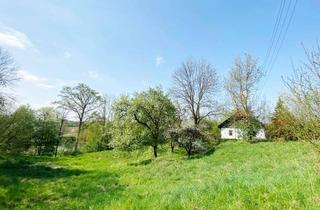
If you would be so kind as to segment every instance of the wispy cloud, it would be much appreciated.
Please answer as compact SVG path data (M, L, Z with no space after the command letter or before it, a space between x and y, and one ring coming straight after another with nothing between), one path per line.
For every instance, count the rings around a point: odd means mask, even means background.
M99 76L98 72L94 71L88 71L88 74L89 78L93 79L97 79Z
M18 70L18 74L19 78L36 86L39 87L46 89L56 89L61 88L65 86L71 86L76 84L80 82L74 81L67 81L59 79L57 79L49 80L48 78L39 76L31 73L29 71L23 70Z
M47 78L38 76L31 73L25 70L19 70L18 73L18 75L21 79L31 83L39 87L42 87L48 89L55 88L55 86L50 84Z
M157 56L155 60L155 62L157 66L163 63L164 62L164 58L161 56Z
M65 51L64 54L64 58L67 59L68 59L72 56L70 52L69 51Z
M33 45L31 41L26 34L12 28L7 27L3 27L1 28L0 29L0 44L6 45L8 46L17 48L22 49L33 48Z

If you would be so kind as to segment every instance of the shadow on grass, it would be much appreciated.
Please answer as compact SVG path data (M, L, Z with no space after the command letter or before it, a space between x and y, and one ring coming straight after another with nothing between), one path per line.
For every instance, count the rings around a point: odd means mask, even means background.
M37 164L32 164L31 162L24 160L12 161L14 160L7 160L0 164L0 175L5 176L11 177L11 178L15 177L28 178L47 179L54 178L58 178L70 176L79 175L86 172L86 171L74 169L68 169L43 165ZM1 186L1 182L0 180L0 184Z
M49 204L52 209L88 209L96 205L107 205L113 200L121 197L121 193L125 187L119 184L119 176L117 173L105 171L89 171L63 168L55 166L51 166L47 163L24 160L11 159L0 162L0 189L4 190L0 194L0 209L41 209Z
M205 152L197 154L194 155L187 159L200 159L204 157L212 155L216 151L215 147L213 147L209 149Z
M253 139L249 141L248 142L252 144L262 143L273 142L273 140L271 139Z
M151 163L152 161L152 159L146 159L148 160L143 160L138 162L132 163L128 163L128 165L132 166L136 166L147 165Z

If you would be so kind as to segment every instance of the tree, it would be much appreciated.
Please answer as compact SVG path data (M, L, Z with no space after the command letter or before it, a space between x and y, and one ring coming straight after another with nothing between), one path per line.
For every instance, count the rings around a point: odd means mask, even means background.
M294 131L295 121L294 117L287 107L284 103L284 101L280 98L279 98L276 105L274 112L271 118L271 122L269 126L268 127L270 137L274 139L283 140L292 140L295 138L294 135Z
M125 132L129 132L126 134L132 135L133 137L131 137L135 144L140 144L150 146L152 146L155 159L158 155L157 150L159 144L165 143L165 133L171 126L175 121L176 111L174 105L166 94L159 88L151 88L147 91L136 93L132 99L126 98L122 98L116 105L115 116L116 114L116 119L121 121L116 123L116 126L120 124L121 126L118 128L127 128L119 132L123 132L125 137L126 136ZM124 126L122 123L134 125L129 129ZM138 136L138 138L134 137L134 136Z
M180 133L178 140L179 145L185 149L187 153L188 157L190 157L195 149L202 147L201 144L201 140L203 137L199 129L197 128L188 127L181 130Z
M103 125L97 122L93 123L90 123L90 124L87 129L86 136L87 134L86 143L86 147L87 151L98 151L99 149L99 143L100 143L103 136Z
M217 96L218 88L218 77L216 72L214 68L207 62L203 60L201 61L187 60L187 61L182 63L182 64L173 75L173 83L172 92L173 96L177 99L182 106L188 110L194 123L196 127L200 124L203 119L216 113L217 109L217 102L213 99Z
M112 126L112 140L110 143L111 147L120 149L128 151L134 150L139 148L142 146L143 138L147 137L145 128L138 124L137 124L132 115L131 110L131 99L127 96L123 96L117 100L114 106L114 118Z
M205 120L202 127L201 128L201 132L204 136L205 133L206 140L207 139L211 141L219 141L221 136L219 126L218 128L219 123L217 121L210 119L212 120L207 119L209 120Z
M0 91L1 89L0 96L0 111L3 111L5 105L7 100L7 96L3 93L2 89L13 83L16 79L17 81L16 72L17 67L16 69L15 63L13 59L6 51L1 48L0 49Z
M254 111L254 105L257 104L257 100L256 96L257 86L264 74L262 70L258 65L258 60L254 58L249 54L245 54L243 58L239 57L235 59L234 65L231 70L228 77L225 82L225 88L229 94L233 104L235 110L239 110L243 112L248 115Z
M57 119L59 126L58 124L59 129L58 134L58 140L55 149L55 156L57 156L58 148L62 141L65 122L66 122L68 114L69 114L69 110L68 110L64 107L57 107L55 111L56 115L56 119Z
M55 154L55 145L56 147L58 140L59 142L59 124L56 120L55 111L53 108L49 107L45 107L38 110L37 115L37 120L35 125L35 129L33 137L34 146L35 146L37 154L40 155L51 155Z
M241 130L241 134L242 138L247 140L251 142L255 138L258 133L263 127L262 123L251 113L248 114L248 115L244 113L236 113L242 115L239 119L239 120L235 122L235 126Z
M147 130L151 138L146 139L145 144L153 147L154 153L154 157L157 158L157 148L159 144L164 143L165 139L165 131L172 126L175 121L176 112L174 104L171 101L168 96L164 94L160 88L151 88L145 92L138 93L132 101L132 105L131 109L135 121L142 126Z
M180 135L179 132L180 132L179 129L169 129L168 132L168 137L170 145L171 151L173 154L175 146L178 142L179 138L179 136Z
M77 152L78 148L79 140L81 132L83 128L83 124L90 115L90 113L99 107L101 102L101 97L97 92L86 85L81 83L74 87L64 87L59 94L60 100L56 102L60 106L65 108L75 113L79 120L77 138L74 149L74 152Z
M20 106L15 112L10 115L1 116L0 125L0 150L9 153L21 153L27 151L32 145L32 141L34 133L36 120L34 112L29 106Z
M103 126L104 125L106 125L106 123L111 122L114 117L113 107L115 99L113 97L109 97L109 96L105 94L102 98L102 102L99 110L102 117Z
M310 142L320 151L320 145L319 141L320 137L320 72L320 47L318 42L317 46L311 50L305 49L307 60L300 68L295 68L292 76L283 79L286 86L289 90L289 102L292 107L294 115L296 119L295 135L299 138Z

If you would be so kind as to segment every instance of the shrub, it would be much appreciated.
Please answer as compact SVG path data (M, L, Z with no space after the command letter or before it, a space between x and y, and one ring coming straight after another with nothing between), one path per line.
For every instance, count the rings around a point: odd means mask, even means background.
M194 152L198 152L206 150L202 143L203 136L198 128L190 127L182 129L179 133L179 136L178 141L179 145L185 149L187 153L188 157L190 157Z

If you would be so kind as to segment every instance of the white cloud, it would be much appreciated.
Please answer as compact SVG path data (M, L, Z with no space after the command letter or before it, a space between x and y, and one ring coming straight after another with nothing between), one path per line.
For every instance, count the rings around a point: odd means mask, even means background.
M70 52L66 51L64 53L64 58L67 59L68 59L72 56Z
M157 56L155 60L157 66L163 63L164 62L164 58L160 56Z
M39 87L42 87L47 89L51 89L57 87L55 86L50 84L47 78L43 77L40 77L29 72L24 70L19 70L18 73L18 75L21 79L31 83Z
M12 28L6 27L2 27L4 28L0 28L0 44L6 45L8 46L17 48L22 49L32 48L33 46L32 42L30 40L27 35L23 33Z
M93 79L97 79L99 76L98 72L94 71L88 71L88 74L89 78Z
M48 78L44 77L38 76L29 72L25 70L18 70L18 77L25 81L30 83L38 87L41 87L45 89L57 89L61 88L65 86L73 86L79 83L78 81L67 81L59 79L57 79L49 80Z

